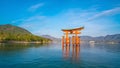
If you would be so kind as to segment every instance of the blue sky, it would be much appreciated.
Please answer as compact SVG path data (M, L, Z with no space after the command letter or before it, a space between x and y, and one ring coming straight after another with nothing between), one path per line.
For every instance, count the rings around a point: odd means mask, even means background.
M39 35L50 35L56 37L61 37L63 34L61 30L61 29L68 28L74 28L78 27L83 26L86 28L83 30L81 35L98 36L104 36L110 34L115 34L120 33L120 0L0 0L0 23L1 25L6 24L10 24L22 27L28 30L34 34Z

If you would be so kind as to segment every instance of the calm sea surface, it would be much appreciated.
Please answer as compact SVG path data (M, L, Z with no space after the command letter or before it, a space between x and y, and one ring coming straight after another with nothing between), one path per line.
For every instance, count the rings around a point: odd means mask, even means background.
M113 45L104 44L98 45L86 45L74 46L61 47L61 44L43 44L45 45L39 44L0 44L0 68L120 68L120 46L119 44Z

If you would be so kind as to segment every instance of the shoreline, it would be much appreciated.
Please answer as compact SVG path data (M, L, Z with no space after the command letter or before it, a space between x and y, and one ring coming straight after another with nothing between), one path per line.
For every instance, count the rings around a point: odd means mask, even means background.
M32 43L36 44L49 43L53 43L51 41L45 42L47 41L40 42L42 41L30 41L32 42L24 41L8 41L4 42L0 42L0 44L3 43L23 43L27 44Z

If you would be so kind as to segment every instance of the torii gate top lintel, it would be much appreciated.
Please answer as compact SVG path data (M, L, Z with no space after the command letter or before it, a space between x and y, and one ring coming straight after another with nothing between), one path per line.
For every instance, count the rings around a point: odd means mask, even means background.
M80 28L68 29L62 29L62 31L70 31L81 30L85 28L83 27L78 27Z
M80 34L79 30L80 31L84 29L84 27L78 27L80 28L68 29L62 29L63 32L72 34L77 33L75 34Z

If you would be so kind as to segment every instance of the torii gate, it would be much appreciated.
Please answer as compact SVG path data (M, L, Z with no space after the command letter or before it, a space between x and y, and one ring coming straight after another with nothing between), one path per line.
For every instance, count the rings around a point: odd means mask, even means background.
M63 47L65 45L63 44L70 45L70 39L69 34L73 34L72 39L72 44L75 45L80 45L80 37L77 35L82 33L80 31L84 29L84 27L78 27L80 28L68 29L62 29L62 30L65 34L65 36L62 36L62 43Z

